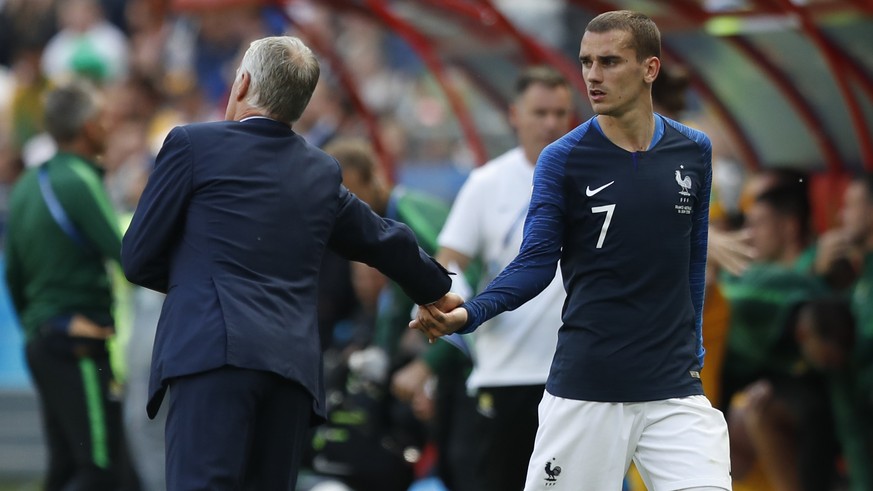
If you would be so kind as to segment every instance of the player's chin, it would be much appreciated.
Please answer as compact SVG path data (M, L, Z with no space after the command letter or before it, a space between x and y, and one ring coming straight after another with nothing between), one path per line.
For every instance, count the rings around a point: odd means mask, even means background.
M592 103L592 109L593 113L597 115L610 116L614 116L615 112L614 108L607 104L603 103L598 103L596 104Z
M596 115L608 115L608 112L606 107L602 104L593 104L592 102L592 112Z

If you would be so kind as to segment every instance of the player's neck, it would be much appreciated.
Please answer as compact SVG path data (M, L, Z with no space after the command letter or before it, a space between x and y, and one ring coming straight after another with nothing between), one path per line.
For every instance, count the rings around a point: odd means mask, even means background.
M621 148L631 152L644 151L648 149L651 143L655 130L654 114L650 105L648 108L642 107L618 116L598 115L598 122L605 136L613 143Z

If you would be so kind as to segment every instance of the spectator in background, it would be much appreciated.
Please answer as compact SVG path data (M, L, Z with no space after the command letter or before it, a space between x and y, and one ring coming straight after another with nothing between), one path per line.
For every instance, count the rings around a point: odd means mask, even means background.
M805 303L798 307L793 326L795 336L807 363L824 374L826 378L833 423L822 421L816 421L805 427L799 428L801 432L820 432L822 425L827 432L836 429L836 438L840 445L849 483L848 489L852 491L865 491L873 488L873 424L868 420L872 410L870 398L859 390L859 378L863 372L854 355L856 333L856 324L849 301L841 296L828 296ZM764 421L774 427L780 422Z
M121 421L121 394L112 372L105 341L114 334L110 282L104 260L119 261L121 242L118 223L101 180L102 171L96 160L106 147L105 103L94 90L81 83L73 83L54 90L48 95L45 106L45 126L58 145L58 154L38 168L28 171L15 186L11 197L7 250L7 280L15 308L25 330L27 361L40 397L49 457L46 490L98 490L136 489L137 485L130 474Z
M861 429L870 427L852 416L857 407L847 390L853 378L853 365L851 361L854 333L854 323L847 299L836 296L823 296L801 302L792 308L782 339L783 345L794 347L800 355L789 377L767 377L756 382L744 391L744 400L732 418L732 445L739 448L750 446L767 473L769 483L766 488L786 491L843 489L838 483L836 462L837 440L834 435L834 422L843 430L850 429L851 435L840 434L844 454L853 469L858 461L853 459L862 448L869 453L869 435ZM870 476L866 465L859 471L850 472L855 483L850 489L870 489L869 485L859 486L859 476ZM738 475L744 473L747 455L735 461ZM741 420L744 427L739 433L733 423Z
M852 307L858 327L857 348L858 362L864 366L865 372L862 378L863 388L869 396L873 395L873 175L866 174L854 179L846 191L842 214L843 228L848 244L842 255L849 258L860 258L858 280L853 287Z
M734 393L760 377L763 370L772 363L780 366L786 360L775 360L771 350L779 339L791 307L796 303L821 293L822 288L811 274L811 266L815 251L810 246L809 203L804 189L792 186L778 186L762 193L748 210L747 225L752 245L758 253L752 266L739 276L723 275L722 290L731 307L731 319L725 363L722 404L726 407Z
M748 210L747 224L752 244L758 255L755 261L740 277L724 279L722 289L731 306L731 318L724 372L724 404L729 406L728 417L732 440L732 469L737 478L744 477L755 454L773 488L781 490L822 489L833 476L831 440L829 434L830 414L821 377L799 367L800 354L793 335L785 333L794 306L824 293L823 285L810 273L815 249L811 247L810 208L805 187L785 184L769 189L760 194ZM751 435L751 441L747 442L743 435Z
M873 427L869 420L873 407L873 175L868 173L855 177L846 189L841 214L841 225L823 234L819 241L816 271L828 279L838 279L837 286L844 286L852 278L856 279L848 288L855 325L854 346L848 366L836 380L832 380L832 394L838 435L841 441L848 466L848 471L853 490L864 490L873 488Z
M58 14L59 32L51 38L45 48L42 58L42 70L51 81L62 81L74 75L87 77L98 83L116 81L126 76L128 69L129 47L127 38L121 30L107 21L98 0L66 0L60 2Z
M854 286L855 294L854 310L860 321L864 318L873 320L873 311L867 312L865 295L867 288L862 280L873 262L869 257L873 249L873 216L869 213L873 208L873 192L867 186L873 186L873 179L867 173L854 178L846 189L840 214L840 225L822 234L819 239L814 268L816 273L826 279L832 287L838 290L843 290ZM856 281L860 282L860 291L856 286Z

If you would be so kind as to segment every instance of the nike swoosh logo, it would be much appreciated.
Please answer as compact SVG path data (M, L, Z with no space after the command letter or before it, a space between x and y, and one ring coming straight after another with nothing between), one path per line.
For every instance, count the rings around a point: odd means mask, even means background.
M587 197L591 197L595 195L611 185L616 181L612 181L604 185L593 190L589 187L591 186L586 187L586 195Z

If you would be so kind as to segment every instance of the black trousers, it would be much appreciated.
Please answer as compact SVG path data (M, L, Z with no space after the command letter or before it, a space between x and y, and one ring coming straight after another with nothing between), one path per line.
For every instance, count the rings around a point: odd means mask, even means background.
M309 428L312 417L312 396L300 385L273 373L226 366L213 370L170 380L170 404L166 425L167 491L222 491L226 490L287 491L294 488L304 447L308 442Z
M470 360L461 355L459 351L455 350L456 362L445 364L438 373L438 381L435 402L436 416L433 427L434 439L438 449L437 474L450 491L483 491L480 476L476 471L476 464L478 449L471 436L477 423L475 403L475 398L468 395L465 382L472 366Z
M53 338L40 338L30 341L26 347L26 359L42 404L42 418L49 458L45 489L49 491L95 491L139 488L130 463L123 435L120 389L114 383L108 355L102 345L92 344L85 350L75 349L69 338L63 334Z
M538 426L538 407L545 389L544 385L524 386L483 387L478 390L477 416L471 441L478 442L478 472L482 491L521 491L524 487L525 480Z

